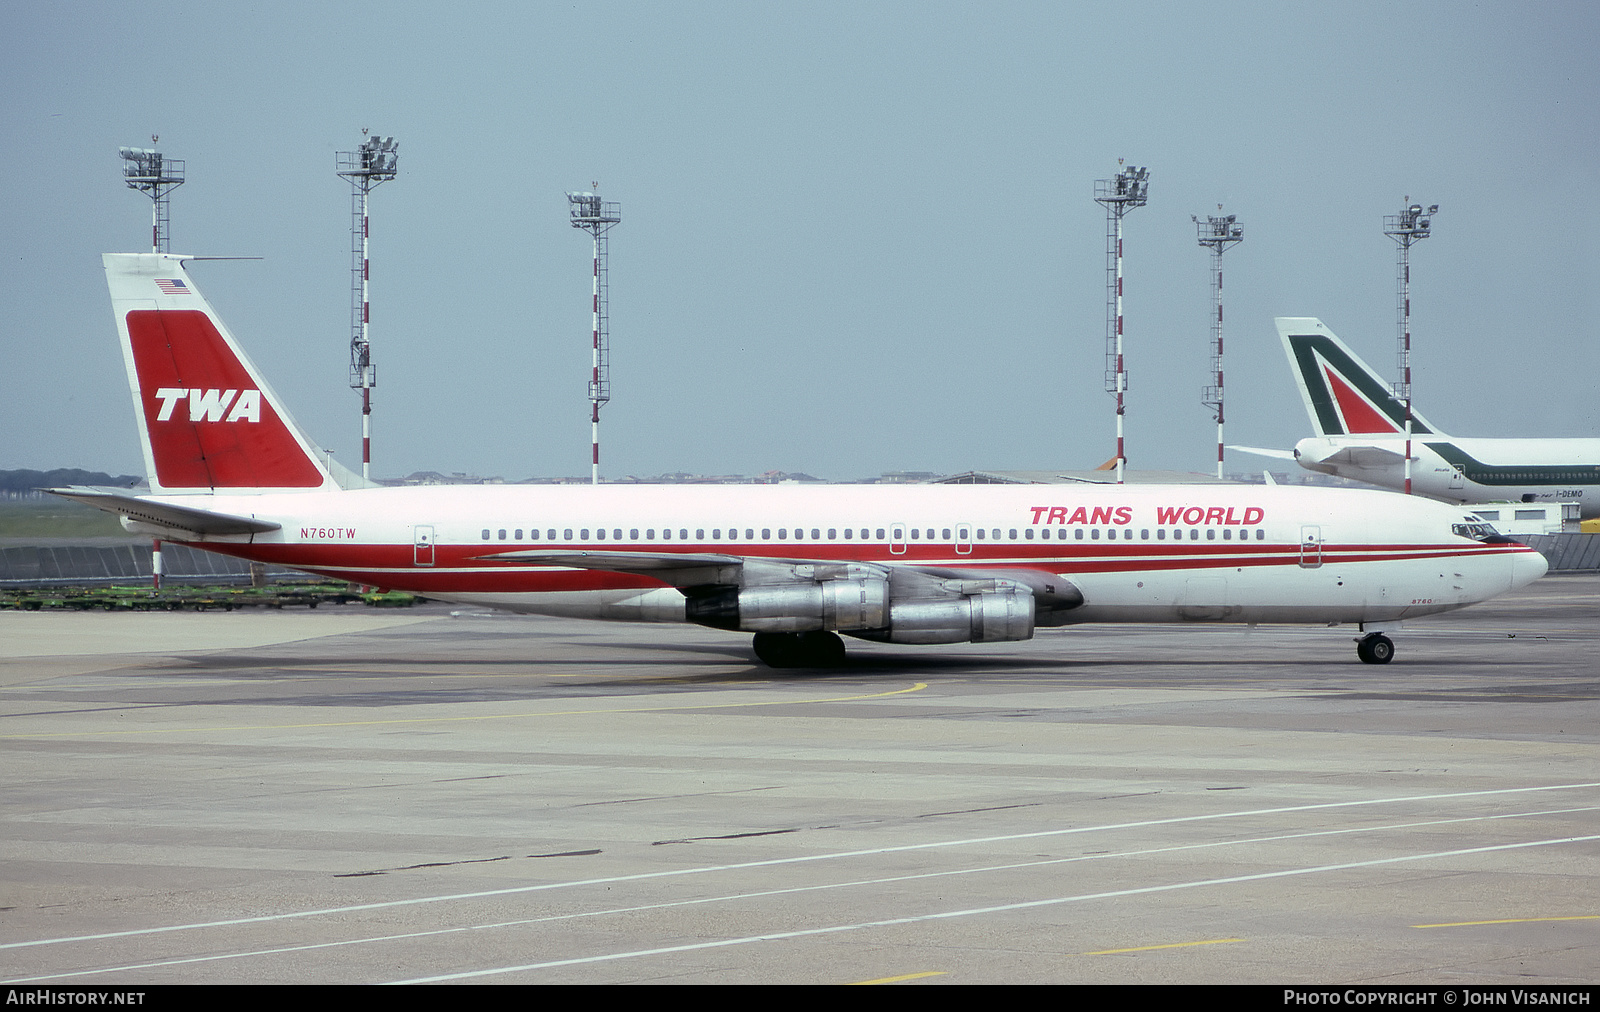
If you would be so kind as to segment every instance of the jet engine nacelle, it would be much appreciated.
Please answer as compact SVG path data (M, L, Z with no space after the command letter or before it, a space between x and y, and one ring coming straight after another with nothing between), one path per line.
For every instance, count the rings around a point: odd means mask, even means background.
M860 638L888 642L912 644L1018 641L1033 638L1035 623L1035 604L1033 595L1026 587L998 590L945 599L896 600L891 603L888 627L852 633Z
M889 589L887 579L864 579L754 586L745 588L719 587L702 592L686 591L686 620L722 629L756 632L802 632L823 630L846 631L881 629L889 623Z

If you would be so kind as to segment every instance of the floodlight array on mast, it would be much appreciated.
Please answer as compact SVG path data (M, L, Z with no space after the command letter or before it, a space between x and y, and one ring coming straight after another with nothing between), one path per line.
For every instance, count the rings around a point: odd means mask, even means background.
M1395 394L1405 402L1405 437L1404 492L1409 495L1412 491L1412 456L1413 414L1412 398L1409 278L1409 252L1411 245L1431 235L1431 219L1439 210L1439 205L1430 205L1425 212L1421 204L1412 204L1406 195L1406 207L1400 214L1384 216L1384 233L1397 242L1397 318L1398 338L1397 363L1401 379L1395 387Z
M620 204L603 201L596 192L567 192L570 225L591 233L593 240L592 344L592 372L589 384L589 397L591 404L592 460L591 482L598 485L600 452L599 428L600 408L610 400L608 302L608 260L607 233L620 220Z
M1128 385L1123 342L1124 335L1122 306L1123 290L1122 258L1123 254L1121 223L1123 216L1131 210L1146 205L1148 189L1148 168L1122 167L1112 179L1096 180L1094 199L1106 208L1107 218L1106 244L1107 288L1106 390L1114 395L1116 403L1116 479L1118 484L1123 483L1126 457L1124 435L1125 397Z
M1213 306L1211 317L1211 375L1214 382L1202 388L1202 403L1212 408L1217 424L1217 478L1224 478L1224 420L1223 266L1222 257L1224 252L1243 238L1242 226L1237 225L1235 215L1209 216L1202 222L1197 216L1190 216L1196 224L1198 243L1210 251Z
M166 158L158 150L132 147L120 147L119 153L124 162L123 174L128 187L142 191L152 199L152 252L170 252L170 222L168 200L170 192L185 181L185 160ZM159 143L159 135L152 135L151 145Z
M151 248L153 253L170 252L170 226L169 193L185 181L185 160L167 158L153 148L119 147L119 153L124 162L123 174L127 186L145 193L152 201L152 219ZM152 540L152 588L159 592L164 571L160 538ZM151 135L151 145L159 144L159 135Z
M337 174L349 180L352 186L351 301L351 346L349 376L350 386L362 392L362 476L370 479L371 445L371 393L376 384L376 371L370 344L370 279L368 195L373 188L397 177L397 144L393 137L366 137L368 131L363 128L364 141L357 150L337 153Z

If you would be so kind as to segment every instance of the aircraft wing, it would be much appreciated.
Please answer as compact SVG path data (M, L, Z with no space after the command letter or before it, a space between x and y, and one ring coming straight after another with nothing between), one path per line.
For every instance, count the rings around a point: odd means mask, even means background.
M512 561L608 571L646 574L659 571L690 568L717 567L742 564L744 557L717 553L678 553L643 551L623 551L609 552L542 549L495 553L482 557L499 561Z
M281 524L197 508L173 505L126 494L124 490L111 490L82 486L44 489L50 494L80 502L140 522L203 536L256 534L281 529Z
M721 584L739 585L744 559L738 556L715 553L680 553L645 551L618 551L606 552L553 549L536 549L495 553L481 557L489 560L529 563L560 567L646 575L680 588Z
M574 568L648 575L682 589L718 585L738 587L870 578L918 582L927 596L968 595L998 589L1002 583L1027 587L1041 611L1066 610L1084 603L1082 592L1065 577L1037 570L922 566L891 566L809 559L750 558L722 553L679 553L644 551L593 552L554 549L494 553L483 558Z

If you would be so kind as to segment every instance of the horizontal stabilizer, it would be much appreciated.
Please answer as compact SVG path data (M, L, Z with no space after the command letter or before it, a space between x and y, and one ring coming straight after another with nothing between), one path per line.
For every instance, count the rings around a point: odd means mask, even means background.
M1278 459L1295 460L1295 455L1292 451L1267 448L1261 448L1231 444L1227 444L1227 449L1234 450L1260 456Z
M204 536L258 534L281 529L281 524L189 507L177 506L130 495L120 489L116 491L83 486L44 490L51 494L76 501L147 524Z
M1346 446L1321 460L1321 463L1332 465L1347 465L1359 468L1381 468L1402 464L1406 459L1403 452L1398 452L1375 446Z

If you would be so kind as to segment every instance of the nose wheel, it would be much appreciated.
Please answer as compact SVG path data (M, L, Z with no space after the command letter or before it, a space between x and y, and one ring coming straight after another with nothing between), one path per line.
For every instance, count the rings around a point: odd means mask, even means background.
M1381 633L1371 633L1358 641L1357 649L1358 657L1362 662L1370 664L1386 664L1392 659L1394 652L1394 646L1391 640Z

